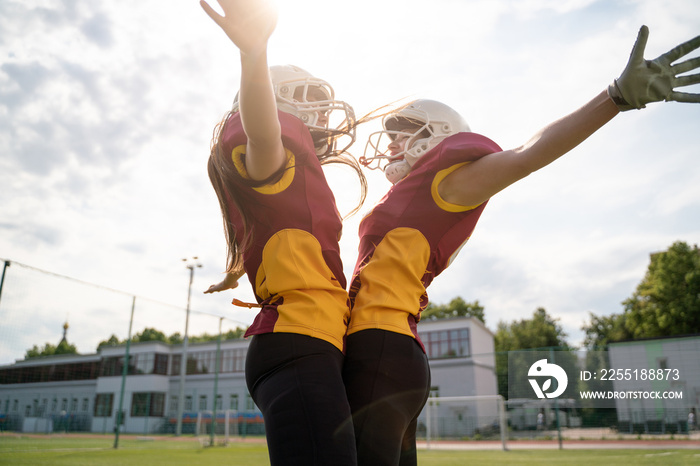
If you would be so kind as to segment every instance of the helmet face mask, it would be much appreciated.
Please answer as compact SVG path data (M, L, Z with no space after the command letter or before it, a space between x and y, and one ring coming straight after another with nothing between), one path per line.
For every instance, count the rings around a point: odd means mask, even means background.
M315 77L301 68L292 65L270 66L270 75L276 99L278 109L297 117L306 125L310 132L315 145L317 154L322 155L335 150L337 140L344 136L347 149L355 140L355 126L356 122L353 108L345 102L336 100L332 86L324 80ZM233 110L237 111L238 105L236 97Z
M383 130L370 134L361 162L366 167L370 169L382 169L389 178L387 167L392 164L403 160L411 167L426 153L435 147L447 137L462 132L469 132L470 128L464 119L454 110L448 106L437 101L420 99L410 103L392 113L385 116L383 120ZM392 154L388 147L391 142L402 135L406 138L402 151ZM391 177L396 178L395 170L388 170L395 174ZM398 182L391 179L392 183Z

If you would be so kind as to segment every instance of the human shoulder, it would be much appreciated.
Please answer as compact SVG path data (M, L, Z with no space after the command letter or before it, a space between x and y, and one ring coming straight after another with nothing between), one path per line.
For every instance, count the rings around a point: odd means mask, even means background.
M442 169L455 164L465 162L471 162L485 155L496 152L500 152L501 148L492 140L484 136L477 133L467 132L461 132L453 135L447 138L426 154L417 161L412 168L412 172L433 169Z
M462 132L449 137L442 143L443 147L442 154L446 157L461 157L463 161L469 161L494 152L500 152L502 149L494 141L487 137L477 133L469 132Z

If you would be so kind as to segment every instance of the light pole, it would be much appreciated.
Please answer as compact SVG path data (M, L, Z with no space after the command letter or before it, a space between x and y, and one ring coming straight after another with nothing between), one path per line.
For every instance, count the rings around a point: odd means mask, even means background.
M184 388L186 372L188 343L188 331L190 308L190 299L195 267L200 268L203 266L198 261L198 257L194 256L195 257L182 259L182 261L186 263L186 267L190 272L186 313L185 329L183 341L183 348L180 365L180 373L177 420L176 431L176 436L180 436L182 433L182 419L184 407Z
M9 260L5 260L4 263L2 272L2 276L0 279L0 299L2 295L2 291L4 283L7 268L11 265L9 264L11 264Z

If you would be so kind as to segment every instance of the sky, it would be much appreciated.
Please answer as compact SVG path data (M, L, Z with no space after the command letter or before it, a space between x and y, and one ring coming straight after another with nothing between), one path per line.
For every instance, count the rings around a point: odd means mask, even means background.
M69 339L82 352L94 352L95 342L114 333L125 339L128 330L105 317L114 313L127 320L131 302L116 290L159 308L134 320L134 332L147 326L183 332L190 273L181 259L196 256L202 267L195 269L190 307L196 313L225 319L226 326L250 325L256 310L231 306L230 299L255 300L246 279L236 291L207 296L201 292L221 279L226 259L221 215L205 169L213 128L229 108L241 80L238 51L195 0L98 2L89 0L3 0L0 4L0 258L102 286L112 298L96 297L60 278L10 266L0 308L0 364L21 357L29 346L59 339L63 321L70 321ZM338 98L351 104L359 116L398 99L428 98L443 101L460 112L474 131L486 135L506 150L524 143L543 126L571 112L601 92L623 70L641 24L650 26L646 58L653 58L700 33L700 4L694 0L437 0L353 0L279 0L279 24L269 43L269 64L295 64L332 83ZM453 264L428 289L432 303L443 304L458 296L485 306L486 326L528 318L540 306L559 321L571 344L580 344L589 315L619 314L647 270L650 253L665 250L676 240L695 245L700 237L700 105L659 103L621 114L568 155L492 197L472 237ZM380 172L370 172L370 194L360 214L346 219L341 246L345 272L350 277L357 256L357 223L391 186ZM358 185L350 171L333 167L326 172L342 213L348 213L357 201ZM352 154L361 156L368 135L378 123L360 129Z

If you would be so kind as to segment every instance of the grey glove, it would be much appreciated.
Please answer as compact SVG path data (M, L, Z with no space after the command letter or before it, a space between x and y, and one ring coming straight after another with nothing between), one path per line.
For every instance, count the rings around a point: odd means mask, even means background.
M644 59L644 53L649 33L648 26L642 26L640 30L626 67L618 79L609 86L608 93L621 111L645 108L647 103L662 101L670 101L700 103L700 94L677 92L674 88L700 83L700 74L694 74L683 76L678 75L700 68L700 57L690 59L675 65L671 63L700 47L700 35L676 47L655 59L650 61Z

